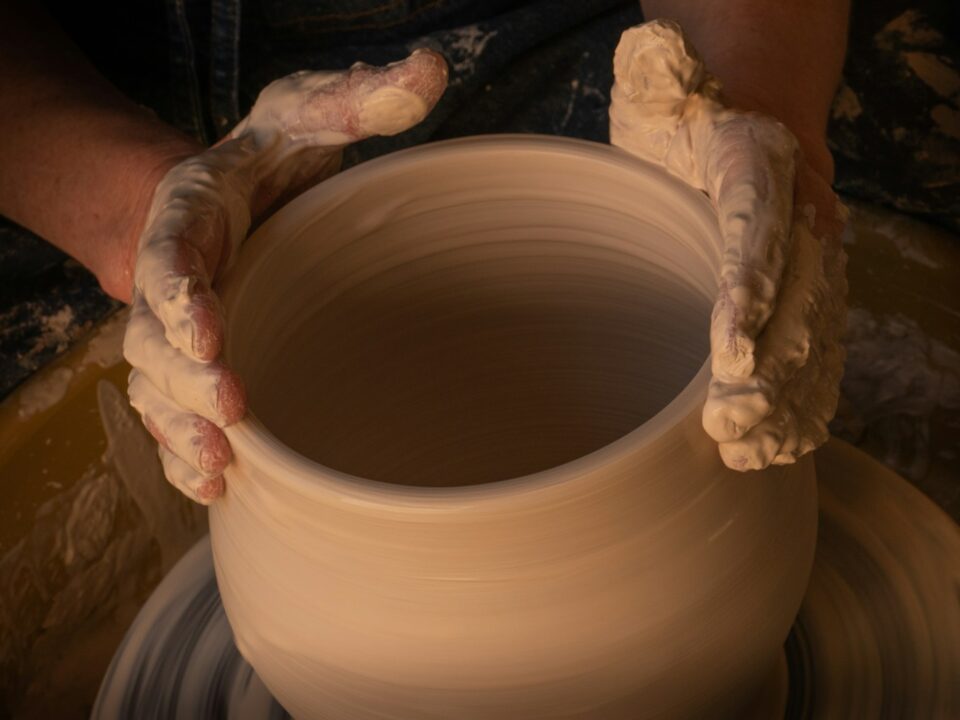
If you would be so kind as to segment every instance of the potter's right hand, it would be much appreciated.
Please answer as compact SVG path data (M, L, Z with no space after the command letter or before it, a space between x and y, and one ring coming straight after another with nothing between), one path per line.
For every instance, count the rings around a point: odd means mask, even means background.
M721 458L731 469L746 470L791 463L827 441L827 425L837 406L844 354L841 338L845 325L845 256L840 244L845 212L827 182L807 162L795 136L773 117L728 106L720 95L721 88L675 22L658 20L625 31L616 50L610 119L611 142L643 159L658 163L689 184L708 193L716 210L722 239L717 293L710 328L712 378L703 412L703 427L718 444Z
M371 135L393 135L419 123L433 107L446 86L447 68L437 53L421 50L402 61L380 68L358 64L346 71L296 73L265 87L248 116L220 144L175 166L157 186L136 259L132 310L124 342L124 355L133 367L129 384L130 401L160 445L160 455L168 480L194 500L207 504L224 493L223 471L231 458L231 449L221 428L239 420L247 410L241 379L220 361L224 324L221 306L211 287L245 238L252 220L338 170L342 147Z

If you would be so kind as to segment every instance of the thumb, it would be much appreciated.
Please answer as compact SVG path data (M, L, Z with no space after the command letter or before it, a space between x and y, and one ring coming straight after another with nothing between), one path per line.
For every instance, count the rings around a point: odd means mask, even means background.
M415 125L424 119L442 95L447 83L447 66L442 56L430 50L419 49L403 60L381 67L357 63L346 71L326 72L299 72L273 82L262 91L250 113L231 133L231 137L252 135L263 144L272 144L277 138L301 146L335 148L375 135L394 135Z
M422 48L403 60L380 68L358 63L343 71L298 72L273 82L262 91L250 113L223 142L221 147L243 149L252 160L247 170L252 190L249 194L252 214L256 217L281 204L339 170L341 147L374 135L394 135L420 122L432 109L446 88L447 67L442 55Z

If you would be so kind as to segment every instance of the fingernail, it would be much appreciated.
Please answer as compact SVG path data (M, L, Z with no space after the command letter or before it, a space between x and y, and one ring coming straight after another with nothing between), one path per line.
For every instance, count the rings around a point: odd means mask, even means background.
M387 85L375 90L363 99L358 118L361 133L366 136L373 135L389 136L397 134L420 122L426 115L429 109L426 102L416 94L402 88Z

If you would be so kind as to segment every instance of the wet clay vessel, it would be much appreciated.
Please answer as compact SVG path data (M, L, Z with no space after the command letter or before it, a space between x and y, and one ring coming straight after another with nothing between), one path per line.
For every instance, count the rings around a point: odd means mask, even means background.
M307 192L272 217L248 242L222 287L228 317L226 357L247 382L252 413L227 432L235 453L225 496L210 509L211 538L217 581L238 648L272 693L295 718L620 718L720 716L748 705L774 667L807 585L815 546L817 499L812 460L747 474L728 470L699 423L709 377L707 330L721 248L714 213L707 199L657 168L609 147L578 141L531 136L495 136L428 145L360 165Z

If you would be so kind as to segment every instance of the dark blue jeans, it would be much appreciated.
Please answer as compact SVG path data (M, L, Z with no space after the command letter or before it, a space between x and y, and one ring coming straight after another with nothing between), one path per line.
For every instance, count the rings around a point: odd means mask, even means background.
M348 152L348 163L427 140L491 132L538 132L606 140L612 53L622 30L641 21L638 0L542 0L538 2L449 0L264 0L255 4L238 0L208 0L191 5L187 0L166 0L171 39L171 58L177 79L174 121L187 131L209 141L227 132L249 108L261 88L271 80L300 69L343 69L358 60L378 65L404 57L415 47L427 46L445 55L451 71L449 88L435 111L421 126L396 138L371 140Z
M376 65L399 59L416 46L428 46L446 55L451 68L450 87L434 113L419 127L397 138L371 140L347 152L347 164L418 142L478 133L537 132L606 141L612 53L622 30L642 20L638 0L165 0L176 76L175 120L181 127L208 141L225 133L245 113L265 83L298 69L342 69L358 59ZM855 3L842 99L854 97L861 112L834 111L829 134L837 165L837 189L928 217L960 230L960 182L957 177L960 137L955 126L956 96L921 81L903 64L904 53L925 53L948 65L958 54L958 43L935 29L949 25L950 4L939 0L883 0L882 7ZM919 32L903 35L893 29L910 17Z

